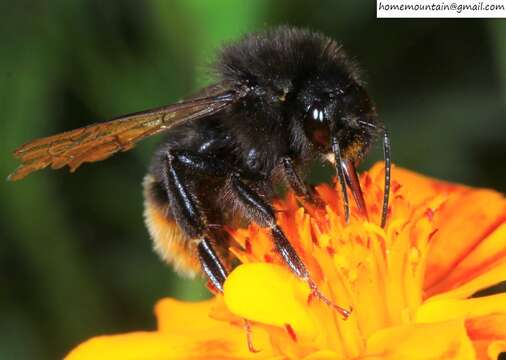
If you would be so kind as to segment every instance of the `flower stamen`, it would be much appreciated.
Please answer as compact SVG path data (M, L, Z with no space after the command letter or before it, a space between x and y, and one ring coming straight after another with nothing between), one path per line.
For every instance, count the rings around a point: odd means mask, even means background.
M291 339L295 342L297 342L297 335L296 333L290 324L285 324L285 329L286 327L287 332Z

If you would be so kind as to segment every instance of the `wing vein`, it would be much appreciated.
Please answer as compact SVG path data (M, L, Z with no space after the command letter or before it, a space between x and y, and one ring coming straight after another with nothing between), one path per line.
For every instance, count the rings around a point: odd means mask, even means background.
M83 163L103 160L120 151L127 151L134 147L137 142L145 138L167 130L180 123L210 116L224 109L240 97L236 92L219 84L205 89L207 97L194 98L171 105L123 116L107 122L97 123L51 136L32 141L21 146L14 151L14 156L20 160L21 165L9 176L8 180L19 180L31 173L49 166L54 169L68 166L72 173Z

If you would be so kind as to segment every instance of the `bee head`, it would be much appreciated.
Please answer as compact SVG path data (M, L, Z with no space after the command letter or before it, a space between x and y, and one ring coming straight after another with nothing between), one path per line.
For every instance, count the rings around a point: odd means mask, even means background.
M325 155L331 151L333 139L339 143L343 157L360 159L365 154L372 140L376 119L374 106L364 88L357 66L348 56L340 44L323 34L302 29L283 26L262 32L248 35L240 41L232 44L222 50L217 66L221 79L248 86L249 94L242 102L243 108L253 111L261 112L263 117L274 119L281 122L289 116L292 135L292 147L302 149L311 148ZM362 125L369 122L372 126Z
M325 81L311 81L301 91L298 100L304 132L308 140L318 152L326 154L332 152L332 142L337 141L341 150L343 159L360 160L368 149L374 135L374 128L370 125L376 125L376 113L373 103L362 85L349 78L344 84L342 80L332 85L327 78Z

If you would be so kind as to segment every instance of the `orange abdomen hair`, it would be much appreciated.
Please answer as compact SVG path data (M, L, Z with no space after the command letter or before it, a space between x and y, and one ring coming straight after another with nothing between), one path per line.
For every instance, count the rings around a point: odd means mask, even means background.
M181 275L192 278L201 273L201 269L197 254L196 248L197 242L187 237L177 224L170 214L168 203L163 205L158 204L153 200L152 187L155 181L152 175L148 174L144 179L143 184L144 196L145 200L144 205L144 216L146 225L153 241L154 249L164 261L172 265L175 271Z

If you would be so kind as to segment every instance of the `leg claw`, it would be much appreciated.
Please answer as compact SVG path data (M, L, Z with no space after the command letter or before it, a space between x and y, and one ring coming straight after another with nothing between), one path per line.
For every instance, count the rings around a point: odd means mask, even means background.
M343 320L345 320L350 316L352 312L351 306L349 310L342 307L334 303L323 294L321 292L318 288L316 284L311 280L309 280L308 283L312 291L312 296L317 298L325 304L331 307L336 311L342 316L343 316Z

